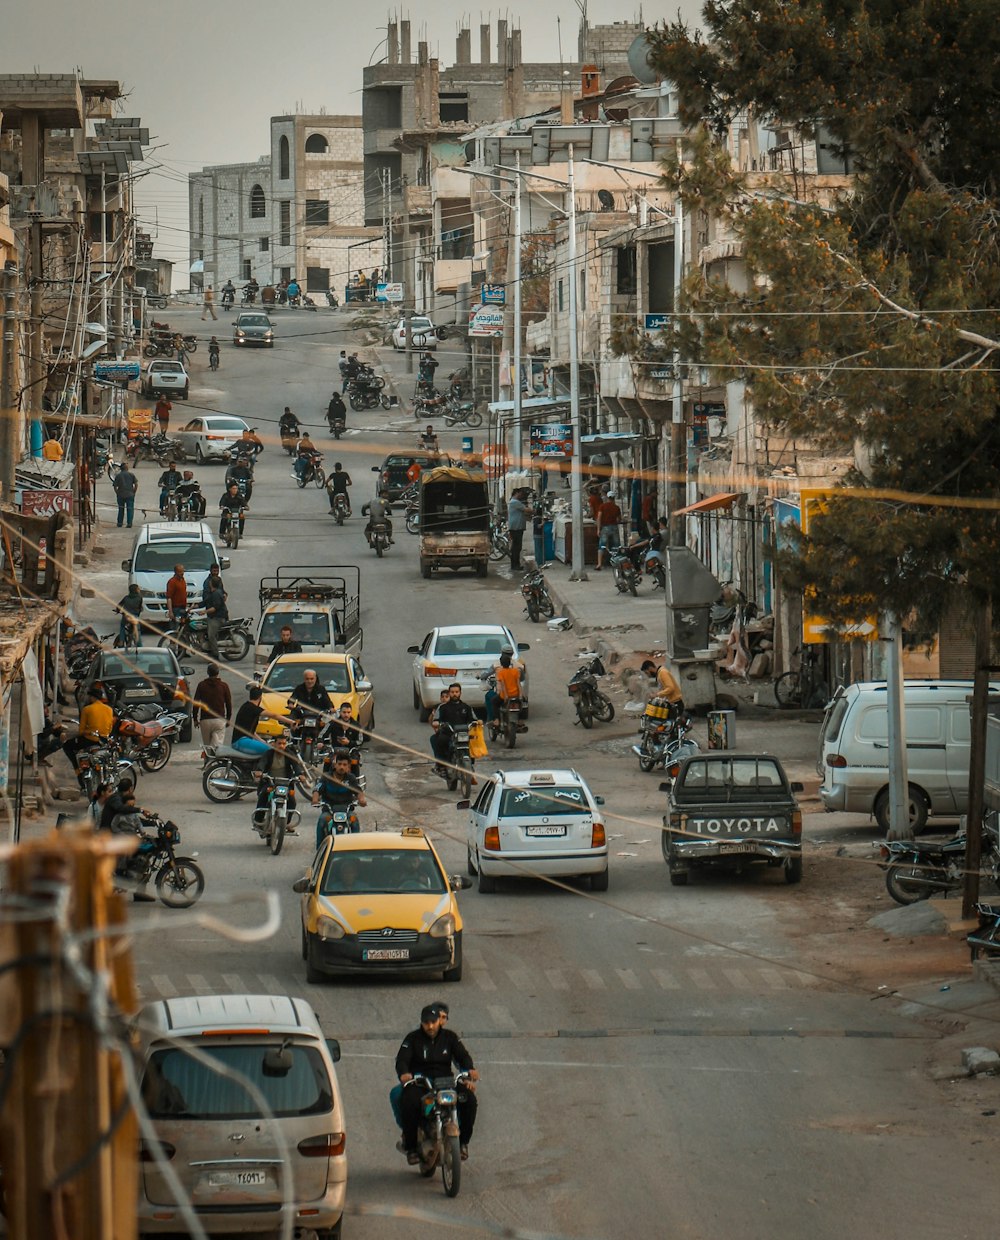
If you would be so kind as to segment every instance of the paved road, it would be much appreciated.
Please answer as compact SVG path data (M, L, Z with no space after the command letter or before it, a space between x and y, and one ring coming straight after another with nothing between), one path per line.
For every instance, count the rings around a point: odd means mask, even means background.
M351 416L349 435L334 447L320 431L340 349L352 341L347 312L279 315L275 350L242 353L224 345L220 372L210 375L204 348L194 357L191 405L245 414L266 439L289 404L352 474L355 517L340 529L326 516L323 493L295 488L286 458L272 446L261 460L247 532L227 576L232 614L256 613L257 578L283 563L361 563L365 669L376 684L379 739L369 760L368 824L418 823L431 832L452 872L465 872L464 819L427 765L427 729L412 711L408 647L436 623L502 619L531 644L532 720L518 762L580 766L611 811L612 873L606 896L516 881L492 896L464 893L466 972L461 985L388 978L305 985L293 883L311 857L312 822L273 859L249 829L249 806L212 806L201 793L198 744L177 753L166 772L142 780L141 799L183 824L183 851L197 850L208 879L204 910L243 926L263 917L262 890L278 892L283 918L279 933L262 945L240 944L159 905L134 906L137 969L146 998L221 990L305 993L345 1050L340 1074L349 1115L350 1206L362 1212L344 1231L351 1240L401 1240L426 1235L427 1222L366 1216L364 1211L429 1211L461 1236L487 1235L486 1226L576 1237L831 1238L879 1233L888 1238L985 1234L994 1220L990 1194L980 1191L988 1157L922 1073L934 1035L913 1019L799 967L791 933L809 896L809 878L794 892L774 872L671 890L659 852L656 776L643 777L625 755L633 725L625 719L585 735L571 725L565 689L582 641L527 624L516 588L502 568L483 582L464 575L422 581L413 540L397 525L397 545L379 562L363 543L360 505L372 492L371 468L390 447L415 445L415 422L404 409ZM459 1200L446 1201L438 1179L422 1183L396 1152L386 1099L395 1047L426 1001L445 996L483 1072L481 1120ZM88 575L100 595L120 597L125 536L110 532L106 570ZM205 467L200 474L211 512L222 487L222 469ZM225 673L240 701L249 662ZM152 497L157 468L143 465L140 499ZM106 618L107 604L95 598L88 608Z

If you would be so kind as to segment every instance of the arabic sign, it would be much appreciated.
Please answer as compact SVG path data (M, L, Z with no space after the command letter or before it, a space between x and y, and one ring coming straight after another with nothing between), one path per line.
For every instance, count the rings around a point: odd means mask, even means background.
M111 381L126 381L138 379L140 375L140 366L138 361L101 361L94 363L93 371L96 379Z
M380 283L376 285L375 292L375 298L376 302L385 303L401 303L403 300L403 285L400 281L393 283Z
M72 513L72 490L23 489L21 493L21 509L23 514L38 517L51 517L61 513Z
M645 317L645 331L655 331L665 329L670 323L671 319L671 315L667 313L646 313Z
M477 308L470 313L468 335L475 337L493 337L502 335L504 324L504 312L502 307L485 305Z
M532 458L540 457L558 459L570 458L573 454L573 433L571 424L548 423L529 425L529 453Z
M481 300L482 304L505 305L505 286L501 285L484 283L481 287Z
M671 380L674 376L673 366L659 367L651 369L650 374L650 378L657 380Z

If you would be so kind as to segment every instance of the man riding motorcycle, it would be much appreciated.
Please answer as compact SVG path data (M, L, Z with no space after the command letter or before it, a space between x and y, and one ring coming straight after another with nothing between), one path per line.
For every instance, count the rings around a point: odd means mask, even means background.
M301 427L298 419L290 408L286 406L279 420L279 434L282 446L286 450L292 445L289 441L297 441L301 434Z
M219 507L222 513L219 532L221 537L223 537L230 521L238 519L240 537L244 533L245 519L244 514L248 506L247 502L241 494L237 483L233 482L228 488L219 501Z
M288 747L288 738L281 734L268 747L268 751L260 765L261 772L258 784L256 807L253 813L253 825L255 829L263 826L267 819L267 805L272 790L277 783L285 783L288 787L288 808L293 811L296 806L295 780L300 774L309 777L308 768L294 751ZM286 826L285 833L291 835L298 834L292 826Z
M328 425L332 433L335 422L339 422L346 427L347 412L347 408L340 393L334 391L328 404L327 417Z
M392 535L391 508L387 501L381 496L376 496L368 505L368 521L365 527L364 532L369 545L371 545L371 536L373 528L379 524L384 524L390 543L394 542Z
M165 516L168 497L170 491L176 491L182 481L182 474L177 468L176 463L171 460L168 464L168 468L162 473L158 481L160 489L159 506L161 516Z
M228 488L235 484L249 505L253 489L253 469L251 464L243 458L239 458L227 469L225 483Z
M298 726L306 718L316 718L325 714L331 714L334 709L333 703L326 689L319 681L316 671L308 668L303 674L303 680L291 693L288 700L293 727Z
M334 468L327 479L327 488L331 515L335 512L335 496L339 494L343 495L346 503L346 516L352 515L348 490L352 485L351 477L343 468L340 461L334 463Z
M331 820L327 810L349 809L354 805L365 807L367 802L357 777L352 774L350 753L341 750L336 752L332 759L328 757L324 762L321 775L312 793L312 805L318 808L322 802L325 807L318 817L316 828L316 849L320 847L329 831ZM351 833L357 833L360 829L356 815L351 815L349 826Z
M401 1148L411 1166L418 1163L417 1138L421 1112L423 1090L417 1086L405 1088L417 1075L433 1080L454 1076L457 1070L468 1072L471 1083L480 1079L471 1056L456 1033L446 1028L441 1010L435 1005L427 1005L421 1012L419 1027L407 1034L400 1046L395 1063L396 1076L404 1087L401 1102L402 1140ZM458 1094L459 1139L462 1160L467 1160L478 1109L474 1086L470 1084Z
M337 714L331 723L327 735L330 744L336 749L350 749L361 745L365 734L353 716L350 702L344 701L338 709Z
M224 307L231 306L235 299L236 290L231 280L227 280L222 289L221 296L221 302Z
M296 458L294 464L294 470L297 477L300 481L304 479L311 460L319 455L315 445L306 432L296 445Z
M435 761L435 771L439 774L446 774L446 768L444 764L450 761L452 750L452 729L466 727L475 720L475 713L472 707L461 699L462 688L459 683L455 682L448 686L448 698L437 707L432 725L433 731L430 741Z

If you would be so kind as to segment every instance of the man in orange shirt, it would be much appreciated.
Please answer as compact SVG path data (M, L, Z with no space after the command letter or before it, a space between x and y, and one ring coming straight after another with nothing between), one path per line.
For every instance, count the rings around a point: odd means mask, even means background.
M411 459L406 472L407 481L412 484L418 480L421 474L421 467L419 463Z
M507 701L521 696L521 669L513 665L514 650L509 646L504 646L501 652L499 665L492 670L496 681L496 690L489 689L485 696L486 720L488 724L496 717L497 701Z
M177 613L183 613L187 608L187 585L184 575L184 564L175 564L174 571L166 586L166 597L168 617L172 622L178 618Z

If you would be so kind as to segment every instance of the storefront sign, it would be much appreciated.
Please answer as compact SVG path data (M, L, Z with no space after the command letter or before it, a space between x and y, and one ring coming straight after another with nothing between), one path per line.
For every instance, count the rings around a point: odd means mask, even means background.
M502 335L504 326L504 311L501 307L483 305L472 311L469 318L468 334L472 337L494 337Z
M665 367L659 367L651 369L650 373L650 377L655 380L670 380L674 378L674 374L673 367L669 366Z
M485 305L505 305L505 285L485 284L481 285L481 302Z
M375 301L381 303L401 303L403 300L403 283L395 282L397 283L380 283L376 285L375 292Z
M47 518L62 513L70 514L72 510L72 490L23 489L21 493L21 510L24 515Z
M549 423L547 424L532 424L529 428L529 453L532 458L543 457L549 459L567 459L573 456L573 433L571 424Z
M718 402L711 403L694 403L692 410L692 424L696 426L706 426L709 418L726 419L726 407L724 403Z
M138 361L102 361L94 363L93 369L94 377L99 380L114 382L128 381L138 379L140 375L140 366Z
M671 315L666 313L647 313L644 317L646 331L656 331L661 330L669 326L671 319Z

